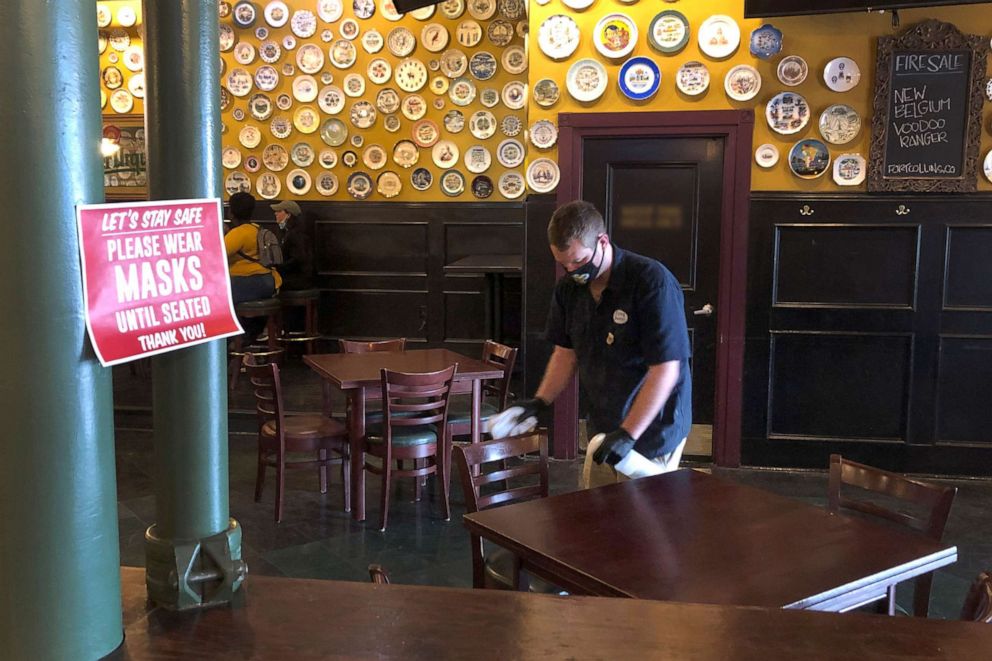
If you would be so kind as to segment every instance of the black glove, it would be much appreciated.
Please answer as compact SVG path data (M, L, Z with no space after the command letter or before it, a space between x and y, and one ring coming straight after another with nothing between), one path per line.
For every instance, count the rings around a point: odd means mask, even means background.
M619 462L632 450L635 444L635 440L631 437L629 433L622 428L618 428L617 430L607 434L593 456L593 460L598 464L602 464L604 461L611 466L615 466Z

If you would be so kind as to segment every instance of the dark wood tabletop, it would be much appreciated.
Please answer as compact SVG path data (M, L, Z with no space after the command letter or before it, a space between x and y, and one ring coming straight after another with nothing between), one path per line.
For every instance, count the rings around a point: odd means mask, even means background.
M247 585L247 604L241 608L220 607L199 612L176 613L146 606L143 569L123 568L125 642L111 658L136 661L168 659L308 660L313 659L472 659L476 660L579 659L694 659L700 661L738 659L770 661L804 659L981 659L992 646L992 628L986 624L851 614L843 615L588 597L557 597L508 592L309 580L250 576Z
M518 254L512 255L472 255L462 258L444 266L444 270L448 272L481 273L500 273L513 274L522 272L522 256Z
M682 471L551 497L466 515L463 521L469 530L516 553L529 566L573 592L671 601L819 610L844 610L884 595L886 587L956 561L956 547L874 521L834 514L827 510L693 470Z
M343 390L355 388L376 388L380 386L380 372L382 368L403 372L418 373L439 371L457 363L456 380L491 379L502 377L502 372L478 359L472 358L444 349L422 349L393 352L373 352L358 354L337 353L333 354L316 354L304 356L304 361L323 378L330 381Z

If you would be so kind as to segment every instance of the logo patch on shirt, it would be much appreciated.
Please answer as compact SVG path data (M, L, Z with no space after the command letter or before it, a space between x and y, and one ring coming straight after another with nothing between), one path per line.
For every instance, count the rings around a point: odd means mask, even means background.
M609 332L606 337L606 344L611 346L614 342L614 336L612 332Z
M629 318L626 312L620 309L616 309L613 314L613 322L617 324L626 324Z

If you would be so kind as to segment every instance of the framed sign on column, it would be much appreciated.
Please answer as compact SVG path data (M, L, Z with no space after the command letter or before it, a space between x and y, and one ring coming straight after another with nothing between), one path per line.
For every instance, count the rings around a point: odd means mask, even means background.
M144 119L143 115L104 116L101 150L103 156L105 197L109 200L143 200L148 198L147 164Z

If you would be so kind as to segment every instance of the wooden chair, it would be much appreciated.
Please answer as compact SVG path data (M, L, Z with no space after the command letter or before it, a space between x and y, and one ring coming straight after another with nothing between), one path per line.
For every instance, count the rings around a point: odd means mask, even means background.
M390 584L390 579L388 574L382 566L378 564L369 564L368 569L371 581L374 584L386 585Z
M487 339L483 347L482 361L502 370L502 377L485 381L482 386L483 399L480 409L482 423L506 408L511 376L519 350ZM464 397L454 398L450 407L448 427L452 436L468 435L471 431L471 400Z
M365 452L382 460L381 467L367 462L363 469L382 476L382 502L380 531L386 531L391 481L394 476L416 478L418 494L422 478L435 473L441 485L444 520L450 519L449 498L449 480L446 468L449 464L450 442L445 430L450 389L458 364L434 373L409 374L382 369L381 374L383 416L381 421L367 426ZM405 470L400 462L413 459L413 468ZM399 463L393 467L394 459Z
M376 352L399 351L405 350L405 338L392 339L377 341L355 341L339 339L339 350L343 353L365 353Z
M973 583L965 599L960 620L971 621L987 623L992 623L992 572L981 572Z
M897 473L886 471L844 459L840 455L834 454L830 458L830 467L828 493L828 505L830 510L836 512L847 509L878 517L919 531L937 542L941 540L957 489L910 478ZM897 511L866 500L849 498L842 493L841 485L847 485L915 505L926 516L916 516L901 510ZM914 593L914 615L925 618L928 614L933 573L916 578ZM891 587L887 599L887 612L892 616L895 612L895 588Z
M454 446L454 460L458 467L468 513L474 513L494 506L536 498L547 497L549 485L547 431L539 429L531 433L473 444ZM560 588L533 575L524 576L518 556L498 546L486 554L481 537L470 532L470 542L474 587L514 590L526 587L532 592L556 594L561 592ZM506 467L505 460L534 452L538 453L538 461ZM484 464L489 464L496 469L484 472ZM518 480L530 478L528 483L521 485Z
M344 511L350 511L350 474L349 447L346 429L342 423L320 414L285 414L279 366L275 363L260 364L254 355L245 355L245 364L255 394L258 425L258 462L255 495L255 502L260 501L264 485L266 467L273 466L276 470L275 522L279 523L283 515L285 480L285 470L291 468L305 468L317 466L321 493L327 493L327 465L340 462L344 494ZM289 453L316 453L316 459L290 460ZM330 452L339 456L331 458Z

